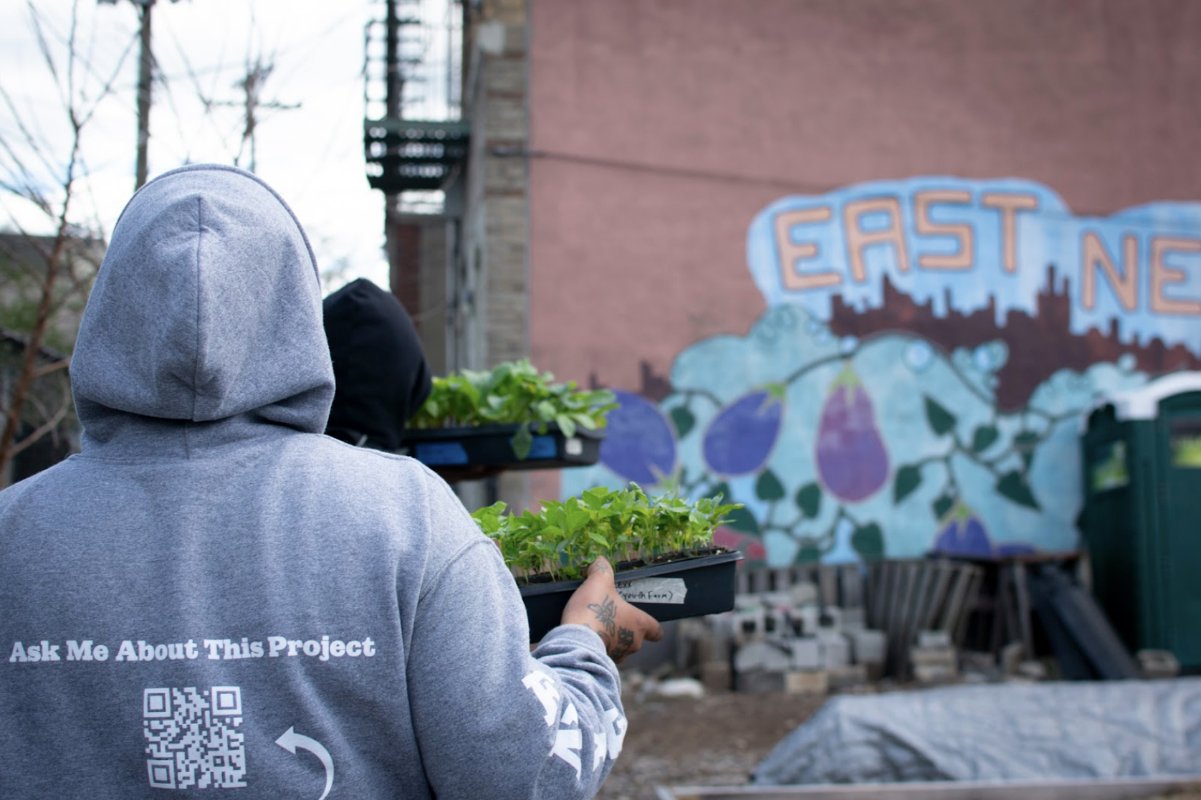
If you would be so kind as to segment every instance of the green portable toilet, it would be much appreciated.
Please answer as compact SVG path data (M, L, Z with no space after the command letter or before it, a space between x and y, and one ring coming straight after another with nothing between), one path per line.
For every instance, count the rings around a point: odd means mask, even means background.
M1116 395L1095 406L1085 419L1082 439L1085 488L1080 526L1089 552L1095 597L1130 650L1163 649L1173 653L1185 671L1201 671L1201 372L1177 372L1158 379L1137 390Z

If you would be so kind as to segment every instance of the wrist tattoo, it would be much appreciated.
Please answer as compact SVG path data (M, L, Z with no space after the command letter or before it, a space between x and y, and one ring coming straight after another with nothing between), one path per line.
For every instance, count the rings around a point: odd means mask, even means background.
M593 612L597 620L601 623L605 630L606 636L612 637L617 634L616 617L616 606L615 602L611 597L607 597L603 602L590 604L586 607Z

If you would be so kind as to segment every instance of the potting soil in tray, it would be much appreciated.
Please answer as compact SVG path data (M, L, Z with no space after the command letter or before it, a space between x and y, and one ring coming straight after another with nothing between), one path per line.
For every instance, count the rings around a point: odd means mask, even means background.
M537 425L531 426L532 443L528 454L522 459L515 453L512 441L519 428L519 424L415 430L405 431L400 452L413 457L432 468L501 467L508 469L542 469L589 465L597 463L602 433L578 428L573 437L566 437L554 423L547 425L545 433L539 432Z
M736 562L742 559L742 554L735 550L688 558L616 572L618 592L630 603L652 615L657 620L664 621L724 612L732 609L734 604ZM523 584L520 589L526 608L531 641L538 641L551 629L559 625L564 607L581 580Z

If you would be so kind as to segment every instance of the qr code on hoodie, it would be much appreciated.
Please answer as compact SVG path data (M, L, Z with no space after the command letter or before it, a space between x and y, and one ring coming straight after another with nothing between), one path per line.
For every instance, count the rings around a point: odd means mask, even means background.
M240 686L217 686L206 691L191 687L145 689L143 703L143 732L148 743L146 749L149 784L155 788L180 789L228 788L244 787L246 766L243 734L238 729L242 723L242 708Z

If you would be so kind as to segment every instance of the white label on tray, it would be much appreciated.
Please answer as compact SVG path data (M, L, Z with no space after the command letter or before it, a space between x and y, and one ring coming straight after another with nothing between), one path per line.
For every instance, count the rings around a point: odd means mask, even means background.
M687 591L685 580L681 578L656 578L652 577L633 581L618 581L617 586L618 592L627 602L669 604L684 604Z
M565 440L564 445L564 450L567 455L576 456L581 455L583 451L583 444L581 440L577 438L570 438Z

